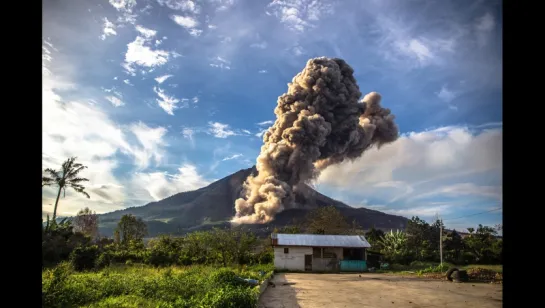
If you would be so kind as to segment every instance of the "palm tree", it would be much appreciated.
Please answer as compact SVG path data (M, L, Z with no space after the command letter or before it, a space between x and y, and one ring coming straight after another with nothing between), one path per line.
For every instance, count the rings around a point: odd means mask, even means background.
M53 223L55 223L57 208L61 192L62 190L65 196L67 187L73 188L77 192L83 194L88 198L90 198L89 194L84 191L85 187L79 183L89 181L89 179L77 177L78 173L87 167L79 163L75 163L76 157L72 157L64 161L60 171L48 168L44 172L49 176L42 176L42 187L45 186L58 185L58 191L54 207L52 219Z

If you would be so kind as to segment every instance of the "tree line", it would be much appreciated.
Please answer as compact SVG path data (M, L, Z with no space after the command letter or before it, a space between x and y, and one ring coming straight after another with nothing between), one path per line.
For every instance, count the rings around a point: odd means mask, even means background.
M480 225L476 228L467 228L469 234L464 236L455 230L446 231L441 220L437 220L431 224L417 217L413 217L408 222L406 229L387 232L373 228L365 232L354 220L351 224L334 206L330 206L317 209L310 212L305 221L300 223L296 222L275 232L286 233L333 234L360 234L365 236L372 246L370 251L383 254L386 260L393 263L408 264L415 261L430 262L440 262L440 242L443 246L443 261L455 264L502 264L502 251L503 239L497 236L502 227L501 225L494 227Z

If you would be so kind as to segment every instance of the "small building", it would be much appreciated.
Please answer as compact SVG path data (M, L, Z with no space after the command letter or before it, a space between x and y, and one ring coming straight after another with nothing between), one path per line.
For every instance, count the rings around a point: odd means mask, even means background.
M372 247L363 235L325 235L303 234L277 234L273 233L271 236L274 253L274 264L276 269L307 271L331 271L335 272L344 271L363 271L367 270L367 249Z

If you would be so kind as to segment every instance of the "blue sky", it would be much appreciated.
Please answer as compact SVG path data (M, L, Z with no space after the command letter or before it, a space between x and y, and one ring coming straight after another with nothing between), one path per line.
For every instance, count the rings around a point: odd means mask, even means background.
M89 167L86 173L91 200L69 193L59 206L59 215L71 215L86 206L100 213L148 203L182 191L193 190L254 164L262 143L261 134L275 119L273 111L278 97L287 90L287 83L304 67L307 60L319 56L340 57L353 67L362 94L377 90L383 96L382 104L394 113L401 132L399 140L383 148L366 152L360 159L326 169L314 186L321 192L355 207L362 206L409 217L415 214L430 221L438 212L449 227L464 229L480 223L492 225L502 222L502 28L501 1L366 0L323 1L311 0L271 1L249 0L128 0L76 1L60 0L44 4L42 57L43 93L43 167L58 167L65 158L73 155ZM43 213L51 213L55 195L52 189L43 189Z

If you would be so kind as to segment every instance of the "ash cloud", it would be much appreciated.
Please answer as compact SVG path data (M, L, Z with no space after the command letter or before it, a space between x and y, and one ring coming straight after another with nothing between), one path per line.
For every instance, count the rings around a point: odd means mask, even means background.
M368 93L360 102L361 93L353 74L353 69L342 59L321 57L308 60L304 69L293 78L292 82L288 84L288 91L279 97L275 110L276 120L263 136L263 145L256 164L258 175L249 176L243 186L241 197L235 201L236 214L232 223L266 223L272 221L276 214L286 209L295 207L294 196L298 184L308 182L316 178L322 170L331 165L358 158L373 145L378 147L396 140L398 136L398 129L390 110L380 107L381 96L375 92Z

